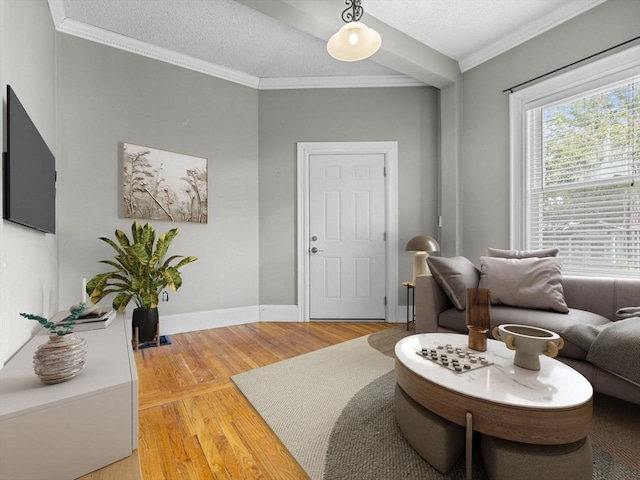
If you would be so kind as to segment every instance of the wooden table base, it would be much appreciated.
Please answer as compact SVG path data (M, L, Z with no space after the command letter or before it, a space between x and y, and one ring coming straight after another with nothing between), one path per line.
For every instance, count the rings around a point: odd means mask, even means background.
M470 412L473 416L474 429L479 432L508 440L532 444L555 445L572 443L586 437L591 429L592 413L592 399L585 403L572 408L549 409L520 407L512 405L500 404L455 392L419 376L396 359L396 381L404 391L418 403L432 412L461 426L466 426L466 415Z

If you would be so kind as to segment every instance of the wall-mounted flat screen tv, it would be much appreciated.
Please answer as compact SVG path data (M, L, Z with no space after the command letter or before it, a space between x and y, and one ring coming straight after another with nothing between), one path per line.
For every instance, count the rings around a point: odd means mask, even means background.
M7 153L4 164L4 201L3 218L10 221L47 233L55 233L56 204L56 179L55 158L11 87L7 84Z

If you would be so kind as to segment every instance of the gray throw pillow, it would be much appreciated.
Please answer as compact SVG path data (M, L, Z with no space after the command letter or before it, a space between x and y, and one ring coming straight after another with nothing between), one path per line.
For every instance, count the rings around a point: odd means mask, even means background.
M555 247L546 249L531 251L509 250L504 250L492 248L488 248L487 252L487 256L491 257L506 258L521 258L544 257L557 257L559 253L559 249Z
M480 272L475 265L466 258L461 256L448 258L442 257L430 257L427 258L428 265L435 280L445 292L457 309L461 310L465 310L466 306L466 290L469 288L477 288L480 277Z
M501 304L518 307L545 310L550 310L567 314L569 310L566 304L563 291L560 258L554 257L511 259L491 257L480 257L481 275L479 287L491 290L491 296L492 304Z

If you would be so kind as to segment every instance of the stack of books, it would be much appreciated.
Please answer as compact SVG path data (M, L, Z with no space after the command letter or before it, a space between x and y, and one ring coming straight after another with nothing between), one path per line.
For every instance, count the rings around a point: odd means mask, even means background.
M107 311L95 311L84 316L82 316L75 320L74 324L73 331L76 332L107 328L116 316L116 310L109 310ZM66 313L61 319L56 318L57 325L62 326L70 313ZM59 317L60 313L55 316Z

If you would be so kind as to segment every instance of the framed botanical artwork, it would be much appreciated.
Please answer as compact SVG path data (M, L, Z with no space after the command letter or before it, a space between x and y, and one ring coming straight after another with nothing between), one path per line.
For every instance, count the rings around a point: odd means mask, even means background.
M208 164L207 159L123 142L123 214L126 218L173 221L180 222L207 223L208 219Z

